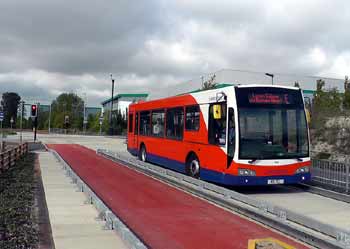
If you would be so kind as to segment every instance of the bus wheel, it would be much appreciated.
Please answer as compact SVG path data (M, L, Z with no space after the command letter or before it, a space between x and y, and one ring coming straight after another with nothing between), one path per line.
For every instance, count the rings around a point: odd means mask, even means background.
M199 178L200 172L200 164L198 159L196 155L195 154L191 154L188 159L186 163L186 171L188 175L193 177L195 178Z
M145 145L141 145L139 156L139 159L144 162L148 161L147 160L147 153Z

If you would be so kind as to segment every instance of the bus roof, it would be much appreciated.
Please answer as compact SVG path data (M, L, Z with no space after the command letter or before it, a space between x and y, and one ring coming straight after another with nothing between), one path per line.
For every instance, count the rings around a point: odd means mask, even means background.
M154 109L155 107L160 108L180 106L184 103L187 105L197 104L199 103L194 102L192 95L209 94L222 91L224 87L226 91L230 90L226 88L235 87L241 88L258 87L268 87L288 89L295 90L301 90L296 87L276 85L261 85L257 84L245 85L239 85L224 83L225 84L220 84L216 87L212 89L198 90L173 96L146 101L138 102L130 104L130 108L134 108L135 106L139 106L143 109L147 110L148 109Z

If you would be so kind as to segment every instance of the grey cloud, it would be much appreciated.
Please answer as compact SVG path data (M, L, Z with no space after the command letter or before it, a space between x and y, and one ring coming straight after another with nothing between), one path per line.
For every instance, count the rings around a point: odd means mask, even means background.
M347 27L350 20L347 1L211 1L207 0L179 1L152 0L146 1L109 0L99 1L84 0L70 1L55 1L33 0L28 1L4 0L0 2L0 90L14 89L31 98L40 95L47 98L53 98L55 93L66 91L87 92L89 100L95 104L108 97L110 87L109 72L119 76L118 91L142 91L166 92L167 83L182 82L202 74L224 68L230 68L309 75L329 73L335 68L337 58L350 52L348 47L350 36ZM326 57L326 61L322 63L315 62L310 54L317 47ZM10 83L8 78L1 76L12 72L23 76ZM339 71L335 72L337 77L341 77L350 69L350 65L346 65ZM32 69L43 73L30 75ZM48 84L42 84L43 78Z

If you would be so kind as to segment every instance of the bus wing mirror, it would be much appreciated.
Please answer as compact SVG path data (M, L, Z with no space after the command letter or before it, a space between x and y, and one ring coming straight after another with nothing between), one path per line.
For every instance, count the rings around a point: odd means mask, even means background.
M221 119L221 106L220 104L216 104L214 105L213 106L213 118L216 119Z

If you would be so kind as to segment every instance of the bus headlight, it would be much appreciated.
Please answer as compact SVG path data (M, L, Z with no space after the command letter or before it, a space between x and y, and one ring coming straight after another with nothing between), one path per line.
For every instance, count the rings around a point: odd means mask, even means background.
M308 173L310 170L310 168L306 166L307 167L302 167L297 169L296 172L296 174L303 173Z
M238 175L241 176L256 176L256 175L255 171L248 169L243 169L239 168L238 171Z

